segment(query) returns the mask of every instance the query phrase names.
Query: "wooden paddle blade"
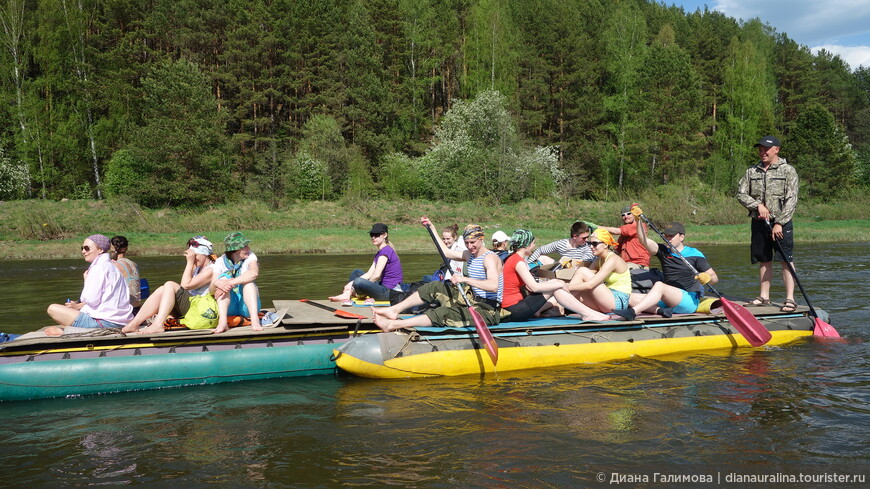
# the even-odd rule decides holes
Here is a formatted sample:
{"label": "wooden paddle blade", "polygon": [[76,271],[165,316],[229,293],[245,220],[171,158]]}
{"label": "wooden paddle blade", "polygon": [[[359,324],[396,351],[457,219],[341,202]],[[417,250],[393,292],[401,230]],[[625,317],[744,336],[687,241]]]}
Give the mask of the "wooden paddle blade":
{"label": "wooden paddle blade", "polygon": [[735,304],[721,296],[722,305],[725,315],[728,320],[744,337],[751,345],[755,347],[763,345],[770,341],[772,337],[770,331],[765,328],[756,317],[743,307]]}
{"label": "wooden paddle blade", "polygon": [[814,328],[813,332],[814,336],[818,336],[834,338],[839,338],[841,337],[837,331],[833,326],[817,317],[816,316],[814,323]]}
{"label": "wooden paddle blade", "polygon": [[481,315],[470,306],[468,309],[471,315],[477,331],[478,335],[481,338],[494,366],[496,365],[498,360],[498,347],[491,333],[485,323]]}

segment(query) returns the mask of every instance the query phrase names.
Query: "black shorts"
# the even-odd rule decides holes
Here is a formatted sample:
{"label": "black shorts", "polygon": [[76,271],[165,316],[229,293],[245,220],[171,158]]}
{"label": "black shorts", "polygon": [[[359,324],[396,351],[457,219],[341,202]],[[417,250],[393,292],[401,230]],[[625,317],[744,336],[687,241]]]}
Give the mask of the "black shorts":
{"label": "black shorts", "polygon": [[544,306],[547,301],[546,297],[538,292],[525,297],[519,302],[511,306],[504,309],[510,312],[510,315],[502,319],[502,322],[516,322],[529,320]]}
{"label": "black shorts", "polygon": [[[773,241],[771,229],[765,221],[757,219],[753,219],[751,223],[751,262],[755,264],[760,262],[783,261],[781,256]],[[789,262],[793,261],[793,248],[794,242],[792,221],[783,225],[783,239],[778,241]]]}

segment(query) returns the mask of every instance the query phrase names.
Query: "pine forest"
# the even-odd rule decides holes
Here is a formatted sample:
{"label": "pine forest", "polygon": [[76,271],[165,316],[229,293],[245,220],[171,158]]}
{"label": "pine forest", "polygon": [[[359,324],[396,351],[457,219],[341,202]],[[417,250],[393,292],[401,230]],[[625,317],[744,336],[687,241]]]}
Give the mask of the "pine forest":
{"label": "pine forest", "polygon": [[783,141],[781,154],[800,172],[802,198],[820,198],[870,186],[870,67],[851,68],[841,58],[823,50],[815,53],[759,19],[735,19],[713,10],[694,11],[643,0],[0,0],[0,199],[103,199],[121,195],[147,207],[204,206],[244,199],[262,200],[277,209],[295,201],[381,198],[503,202],[555,198],[615,199],[667,183],[688,182],[719,194],[733,194],[741,174],[758,159],[752,144],[768,133]]}

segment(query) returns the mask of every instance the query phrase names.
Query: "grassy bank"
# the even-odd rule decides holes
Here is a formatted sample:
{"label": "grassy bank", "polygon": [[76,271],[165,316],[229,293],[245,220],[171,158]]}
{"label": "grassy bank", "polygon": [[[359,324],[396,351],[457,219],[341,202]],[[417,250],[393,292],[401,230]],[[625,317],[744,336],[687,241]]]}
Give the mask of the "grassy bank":
{"label": "grassy bank", "polygon": [[[517,227],[530,228],[544,242],[566,236],[570,224],[577,218],[613,227],[621,223],[618,214],[625,202],[571,201],[523,202],[507,205],[487,205],[471,203],[451,204],[422,201],[369,201],[350,204],[335,202],[301,202],[283,209],[272,209],[260,202],[247,202],[199,210],[177,209],[148,210],[128,201],[73,200],[60,202],[31,200],[0,202],[0,241],[5,251],[3,259],[79,258],[78,246],[83,238],[96,232],[108,235],[123,234],[131,241],[131,256],[176,254],[188,237],[202,233],[217,244],[231,231],[241,230],[253,240],[251,247],[260,254],[287,253],[371,253],[371,246],[366,233],[373,222],[385,222],[390,226],[391,238],[400,252],[432,251],[431,240],[419,224],[419,217],[426,214],[439,226],[456,223],[461,227],[470,222],[481,224],[491,233],[500,228],[509,234]],[[748,221],[744,209],[732,199],[717,198],[706,201],[658,198],[641,201],[646,214],[659,223],[677,220],[686,223],[689,242],[699,244],[748,243]],[[870,242],[869,212],[856,198],[834,204],[801,203],[796,219],[796,242],[819,241]]]}

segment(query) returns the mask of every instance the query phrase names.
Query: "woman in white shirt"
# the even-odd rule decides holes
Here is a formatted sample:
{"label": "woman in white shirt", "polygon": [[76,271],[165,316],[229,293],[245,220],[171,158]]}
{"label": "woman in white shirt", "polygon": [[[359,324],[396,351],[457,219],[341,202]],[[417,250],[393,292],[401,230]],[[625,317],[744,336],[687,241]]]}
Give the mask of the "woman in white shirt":
{"label": "woman in white shirt", "polygon": [[[187,241],[187,248],[184,253],[186,265],[179,283],[168,281],[158,288],[150,295],[134,318],[121,331],[127,333],[137,332],[141,334],[150,334],[163,332],[165,319],[170,315],[180,319],[189,311],[191,297],[207,294],[212,280],[215,257],[212,253],[212,243],[203,236],[196,236]],[[153,316],[151,325],[139,331],[142,323]]]}

